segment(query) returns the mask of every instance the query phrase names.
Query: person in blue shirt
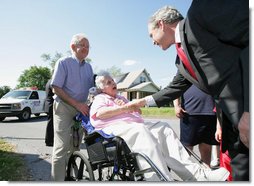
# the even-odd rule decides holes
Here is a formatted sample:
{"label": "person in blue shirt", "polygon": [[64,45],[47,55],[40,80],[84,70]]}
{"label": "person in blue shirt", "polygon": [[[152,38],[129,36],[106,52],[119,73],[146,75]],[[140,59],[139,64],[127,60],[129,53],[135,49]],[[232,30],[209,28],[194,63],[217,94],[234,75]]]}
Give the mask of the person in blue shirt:
{"label": "person in blue shirt", "polygon": [[192,151],[194,146],[198,145],[201,158],[207,165],[210,165],[211,159],[212,145],[219,145],[215,138],[216,124],[217,118],[215,110],[214,112],[215,104],[212,97],[199,89],[193,84],[182,96],[174,101],[175,112],[177,117],[180,118],[180,141]]}
{"label": "person in blue shirt", "polygon": [[82,132],[80,128],[79,132],[80,136],[80,140],[78,146],[74,145],[72,136],[74,121],[73,119],[78,112],[82,113],[84,115],[89,115],[89,108],[86,102],[88,97],[89,89],[94,86],[94,74],[91,65],[85,60],[88,55],[90,46],[89,41],[86,36],[82,33],[73,36],[71,41],[70,46],[72,52],[72,56],[65,57],[58,60],[55,66],[54,71],[52,78],[51,84],[55,93],[53,109],[54,113],[54,141],[52,159],[52,179],[55,181],[64,181],[65,179],[66,168],[69,157],[71,153],[78,149],[81,142],[82,136]]}

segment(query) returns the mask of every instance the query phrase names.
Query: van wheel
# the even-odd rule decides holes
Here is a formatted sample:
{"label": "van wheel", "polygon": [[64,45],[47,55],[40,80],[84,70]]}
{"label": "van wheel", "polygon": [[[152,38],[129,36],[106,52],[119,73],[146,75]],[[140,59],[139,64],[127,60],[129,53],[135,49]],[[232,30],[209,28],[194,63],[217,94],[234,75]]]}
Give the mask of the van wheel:
{"label": "van wheel", "polygon": [[3,121],[5,118],[6,117],[0,117],[0,121]]}
{"label": "van wheel", "polygon": [[26,108],[22,111],[22,113],[18,116],[19,118],[19,120],[24,121],[30,119],[31,115],[31,113],[30,109]]}

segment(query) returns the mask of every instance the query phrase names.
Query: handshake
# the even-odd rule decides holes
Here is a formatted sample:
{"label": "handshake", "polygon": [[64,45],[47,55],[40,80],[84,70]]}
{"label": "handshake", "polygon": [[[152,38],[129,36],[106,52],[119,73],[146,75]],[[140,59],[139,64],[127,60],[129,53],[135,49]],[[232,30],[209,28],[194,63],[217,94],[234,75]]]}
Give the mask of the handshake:
{"label": "handshake", "polygon": [[139,99],[128,102],[127,103],[123,100],[119,99],[115,99],[114,101],[117,105],[121,106],[124,111],[129,112],[140,112],[140,107],[144,107],[146,105],[146,101],[143,97],[142,99]]}
{"label": "handshake", "polygon": [[138,99],[131,101],[126,104],[128,107],[139,107],[137,108],[144,107],[146,105],[146,101],[145,98],[141,98],[143,99]]}

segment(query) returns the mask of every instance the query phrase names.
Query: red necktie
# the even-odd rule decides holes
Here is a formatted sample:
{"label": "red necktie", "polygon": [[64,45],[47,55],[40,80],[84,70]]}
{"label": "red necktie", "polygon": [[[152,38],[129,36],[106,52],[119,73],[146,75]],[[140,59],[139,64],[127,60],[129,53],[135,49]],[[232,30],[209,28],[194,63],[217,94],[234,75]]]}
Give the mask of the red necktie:
{"label": "red necktie", "polygon": [[176,43],[176,45],[177,53],[179,57],[190,74],[193,78],[197,80],[196,74],[195,73],[189,61],[182,48],[181,49],[181,45],[180,43]]}

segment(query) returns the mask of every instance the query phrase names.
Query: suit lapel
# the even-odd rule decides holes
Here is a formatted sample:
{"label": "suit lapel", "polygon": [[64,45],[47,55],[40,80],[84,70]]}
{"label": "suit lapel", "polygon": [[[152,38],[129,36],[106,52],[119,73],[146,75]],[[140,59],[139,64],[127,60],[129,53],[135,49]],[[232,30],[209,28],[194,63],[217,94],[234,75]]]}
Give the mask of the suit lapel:
{"label": "suit lapel", "polygon": [[185,30],[186,18],[179,23],[179,29],[181,41],[181,46],[182,46],[185,53],[196,75],[197,79],[197,80],[192,77],[188,72],[184,66],[181,60],[179,58],[179,62],[176,62],[176,66],[177,66],[179,70],[182,74],[187,79],[192,83],[198,87],[202,90],[206,92],[210,92],[209,91],[207,88],[206,84],[203,79],[196,66],[195,67],[195,63],[197,66],[198,64],[197,60],[192,60],[192,57],[191,59],[189,51],[187,47],[188,46],[186,46],[188,42],[186,37]]}

